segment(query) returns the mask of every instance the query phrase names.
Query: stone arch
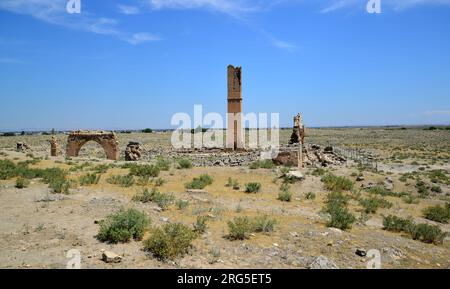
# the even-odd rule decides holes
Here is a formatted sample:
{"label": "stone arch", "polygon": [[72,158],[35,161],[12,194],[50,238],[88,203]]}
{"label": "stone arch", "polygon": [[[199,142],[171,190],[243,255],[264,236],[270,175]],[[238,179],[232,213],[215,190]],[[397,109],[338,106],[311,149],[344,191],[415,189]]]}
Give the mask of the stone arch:
{"label": "stone arch", "polygon": [[94,131],[75,131],[69,134],[67,143],[66,152],[67,156],[72,157],[76,157],[79,153],[84,144],[90,141],[94,141],[98,143],[104,150],[108,159],[113,160],[119,160],[119,150],[118,141],[116,136],[114,132]]}

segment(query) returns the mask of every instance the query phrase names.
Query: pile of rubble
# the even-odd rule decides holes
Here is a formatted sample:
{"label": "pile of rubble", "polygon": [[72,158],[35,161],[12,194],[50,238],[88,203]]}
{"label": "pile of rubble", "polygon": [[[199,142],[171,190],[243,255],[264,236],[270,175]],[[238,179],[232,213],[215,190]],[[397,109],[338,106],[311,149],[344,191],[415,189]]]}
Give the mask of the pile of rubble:
{"label": "pile of rubble", "polygon": [[[321,146],[313,144],[314,145],[307,145],[302,148],[303,166],[312,166],[316,167],[319,166],[326,167],[330,165],[343,165],[346,161],[346,159],[338,155],[334,152],[333,147],[328,146],[323,148]],[[278,165],[291,166],[298,166],[300,146],[298,145],[288,145],[280,148],[278,155],[273,159],[274,163]]]}
{"label": "pile of rubble", "polygon": [[141,154],[140,145],[138,142],[129,142],[125,150],[125,160],[128,161],[137,161],[141,158]]}

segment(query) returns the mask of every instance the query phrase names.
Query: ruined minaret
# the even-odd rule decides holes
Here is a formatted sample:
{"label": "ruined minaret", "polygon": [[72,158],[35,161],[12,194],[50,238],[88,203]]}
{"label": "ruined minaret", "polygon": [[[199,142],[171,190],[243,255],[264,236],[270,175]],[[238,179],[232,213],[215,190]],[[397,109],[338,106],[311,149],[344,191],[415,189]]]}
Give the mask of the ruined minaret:
{"label": "ruined minaret", "polygon": [[234,149],[244,148],[243,135],[244,133],[242,127],[242,68],[229,65],[228,68],[228,111],[227,118],[228,116],[227,131],[227,148]]}

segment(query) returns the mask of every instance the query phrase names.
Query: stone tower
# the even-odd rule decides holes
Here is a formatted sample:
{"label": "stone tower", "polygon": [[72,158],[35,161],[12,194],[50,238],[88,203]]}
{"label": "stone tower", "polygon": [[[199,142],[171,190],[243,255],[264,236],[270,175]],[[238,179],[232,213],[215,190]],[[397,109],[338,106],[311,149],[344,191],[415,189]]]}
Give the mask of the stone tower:
{"label": "stone tower", "polygon": [[244,148],[243,138],[242,119],[242,68],[229,65],[228,68],[228,109],[227,138],[227,147],[235,150]]}

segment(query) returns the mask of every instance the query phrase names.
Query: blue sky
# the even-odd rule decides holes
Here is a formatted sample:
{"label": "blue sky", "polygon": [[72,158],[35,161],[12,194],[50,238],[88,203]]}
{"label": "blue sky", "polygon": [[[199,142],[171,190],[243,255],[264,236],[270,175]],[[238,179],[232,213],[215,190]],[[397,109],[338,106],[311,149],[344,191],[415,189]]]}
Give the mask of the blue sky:
{"label": "blue sky", "polygon": [[404,124],[450,124],[450,0],[381,0],[382,14],[369,14],[366,10],[367,0],[282,0],[274,1],[252,0],[81,0],[81,14],[67,14],[65,0],[0,0],[0,130],[31,129],[60,129],[93,128],[112,129],[169,128],[172,115],[177,112],[193,114],[194,104],[202,104],[204,112],[226,113],[226,68],[228,64],[243,65],[243,82],[244,112],[279,112],[281,126],[292,126],[292,116],[301,111],[307,126],[377,125]]}

